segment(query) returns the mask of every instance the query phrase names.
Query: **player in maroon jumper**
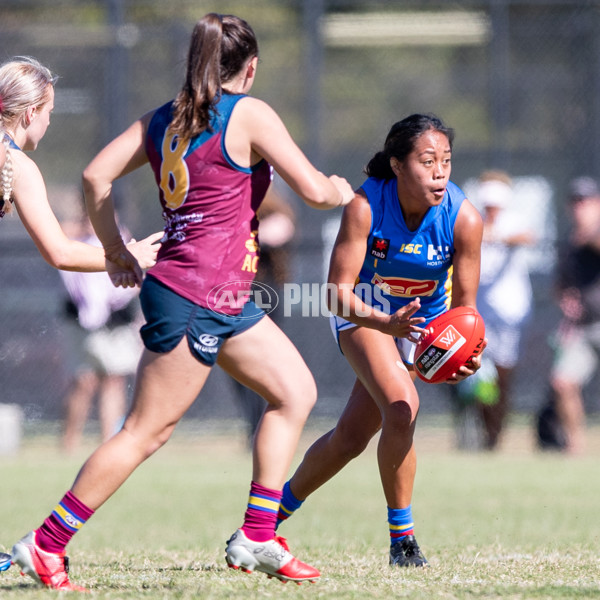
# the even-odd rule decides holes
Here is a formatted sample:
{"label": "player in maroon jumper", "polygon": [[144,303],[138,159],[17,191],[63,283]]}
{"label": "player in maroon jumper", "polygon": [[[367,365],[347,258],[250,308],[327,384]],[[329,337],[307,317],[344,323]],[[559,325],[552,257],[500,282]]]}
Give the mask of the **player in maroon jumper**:
{"label": "player in maroon jumper", "polygon": [[[248,571],[258,570],[283,580],[315,580],[320,572],[292,556],[283,538],[275,537],[275,524],[282,487],[303,427],[317,396],[313,377],[291,340],[253,302],[225,305],[212,293],[219,284],[233,284],[233,291],[246,292],[258,262],[257,211],[270,183],[270,164],[309,206],[325,209],[347,204],[353,197],[352,187],[342,177],[327,177],[314,168],[294,142],[276,113],[264,102],[246,95],[253,84],[258,62],[258,47],[252,28],[238,17],[211,13],[200,20],[194,29],[189,50],[186,81],[175,100],[142,117],[98,154],[84,172],[84,187],[90,219],[109,259],[119,264],[121,271],[110,273],[115,285],[132,285],[143,279],[138,263],[124,245],[115,222],[111,191],[114,180],[148,163],[154,171],[166,224],[164,239],[155,269],[145,278],[140,298],[146,321],[142,331],[145,347],[138,370],[132,408],[121,431],[98,448],[83,466],[74,484],[42,526],[14,545],[13,558],[25,571],[51,587],[70,588],[65,569],[59,569],[67,543],[93,513],[121,486],[133,471],[168,440],[177,423],[197,397],[216,361],[228,373],[260,394],[269,402],[255,435],[250,496],[243,525],[230,538],[226,551],[228,565]],[[50,576],[42,573],[47,563],[57,572]]]}

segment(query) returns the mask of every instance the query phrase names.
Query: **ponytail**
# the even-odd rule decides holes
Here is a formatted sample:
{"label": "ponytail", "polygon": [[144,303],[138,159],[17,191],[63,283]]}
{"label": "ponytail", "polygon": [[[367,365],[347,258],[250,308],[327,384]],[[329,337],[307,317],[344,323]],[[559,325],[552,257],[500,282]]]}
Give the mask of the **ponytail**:
{"label": "ponytail", "polygon": [[197,23],[192,34],[188,54],[185,83],[174,102],[173,119],[170,127],[172,131],[187,139],[195,136],[208,127],[210,110],[215,103],[215,99],[221,92],[220,67],[222,31],[222,22],[218,15],[212,13],[207,15]]}
{"label": "ponytail", "polygon": [[393,179],[395,176],[390,164],[390,158],[384,150],[376,153],[366,166],[365,172],[368,176],[386,180],[389,179]]}
{"label": "ponytail", "polygon": [[13,171],[11,154],[9,148],[9,141],[0,128],[0,134],[1,138],[0,143],[2,143],[5,151],[5,161],[0,172],[0,200],[3,200],[0,204],[0,218],[11,211],[12,206],[11,206],[13,182]]}
{"label": "ponytail", "polygon": [[0,170],[0,218],[11,211],[11,203],[13,180],[13,175],[12,160],[9,148],[9,139],[4,133],[4,101],[0,95],[0,142],[4,151],[4,162]]}
{"label": "ponytail", "polygon": [[174,102],[170,130],[186,139],[191,139],[210,127],[211,114],[222,93],[222,84],[227,82],[240,72],[250,58],[258,55],[258,46],[255,35],[248,23],[241,19],[232,15],[221,15],[214,13],[209,13],[199,20],[192,33],[188,54],[185,81]]}

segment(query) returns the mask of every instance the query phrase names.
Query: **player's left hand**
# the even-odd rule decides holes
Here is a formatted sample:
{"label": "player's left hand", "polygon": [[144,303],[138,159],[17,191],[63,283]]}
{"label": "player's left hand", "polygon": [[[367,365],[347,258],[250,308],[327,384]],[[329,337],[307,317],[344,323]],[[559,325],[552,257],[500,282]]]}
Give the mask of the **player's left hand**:
{"label": "player's left hand", "polygon": [[466,365],[461,366],[458,372],[454,373],[451,377],[446,380],[446,383],[452,384],[456,384],[477,372],[481,367],[481,360],[483,352],[487,345],[487,338],[485,338],[483,342],[482,348],[478,355],[472,356]]}
{"label": "player's left hand", "polygon": [[406,338],[415,343],[418,339],[420,335],[425,334],[426,330],[419,326],[425,322],[425,318],[412,316],[421,308],[420,299],[418,296],[405,306],[399,309],[388,317],[388,321],[385,328],[381,331],[398,338]]}
{"label": "player's left hand", "polygon": [[109,250],[105,248],[106,264],[106,270],[114,286],[127,288],[141,285],[143,278],[143,273],[137,260],[124,244],[120,249],[112,248]]}

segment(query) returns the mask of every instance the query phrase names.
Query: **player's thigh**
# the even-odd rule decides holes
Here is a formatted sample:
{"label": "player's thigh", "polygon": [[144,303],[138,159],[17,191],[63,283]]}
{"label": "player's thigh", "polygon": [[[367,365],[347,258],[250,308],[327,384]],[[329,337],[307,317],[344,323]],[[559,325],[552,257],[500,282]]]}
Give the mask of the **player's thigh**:
{"label": "player's thigh", "polygon": [[127,419],[128,429],[136,426],[153,430],[176,424],[199,394],[212,368],[193,357],[189,349],[187,338],[185,335],[174,349],[165,353],[157,353],[144,349],[138,369],[132,407]]}
{"label": "player's thigh", "polygon": [[222,345],[217,362],[228,374],[260,395],[271,404],[277,405],[300,398],[304,398],[314,401],[316,397],[316,387],[313,376],[296,347],[274,322],[266,315],[257,324],[237,335],[231,337]]}
{"label": "player's thigh", "polygon": [[361,327],[357,327],[340,333],[340,344],[344,354],[366,390],[383,413],[390,406],[401,401],[409,404],[414,417],[418,408],[418,396],[412,379],[401,357],[393,337],[372,329]]}

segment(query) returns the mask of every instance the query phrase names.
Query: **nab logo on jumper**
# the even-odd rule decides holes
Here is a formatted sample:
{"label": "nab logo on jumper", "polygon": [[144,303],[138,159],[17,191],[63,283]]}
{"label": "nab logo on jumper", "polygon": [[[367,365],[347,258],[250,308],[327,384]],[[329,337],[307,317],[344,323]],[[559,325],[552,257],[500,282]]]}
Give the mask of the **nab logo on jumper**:
{"label": "nab logo on jumper", "polygon": [[387,256],[390,244],[390,240],[381,238],[375,237],[372,243],[370,252],[372,256],[384,260],[388,257]]}

